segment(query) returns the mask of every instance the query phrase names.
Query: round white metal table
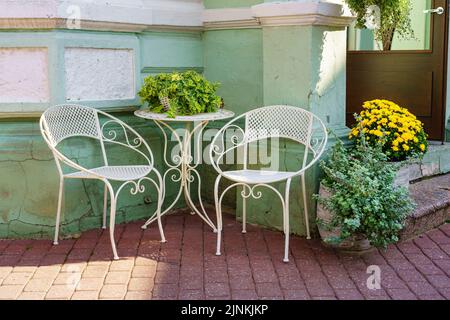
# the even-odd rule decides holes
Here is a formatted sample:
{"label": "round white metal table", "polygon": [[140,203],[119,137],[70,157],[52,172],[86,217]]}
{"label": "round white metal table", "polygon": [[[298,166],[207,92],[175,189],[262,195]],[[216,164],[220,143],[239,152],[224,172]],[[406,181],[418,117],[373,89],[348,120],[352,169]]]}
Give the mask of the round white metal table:
{"label": "round white metal table", "polygon": [[[201,195],[201,177],[197,169],[202,155],[202,141],[203,131],[210,121],[221,120],[232,118],[235,114],[231,111],[222,109],[214,113],[206,113],[189,116],[178,116],[174,118],[170,118],[163,114],[156,113],[146,110],[137,110],[134,114],[138,117],[151,120],[158,126],[164,136],[163,157],[164,163],[168,167],[163,176],[163,199],[165,199],[165,188],[168,177],[172,182],[179,183],[179,189],[174,201],[161,213],[161,217],[171,210],[177,203],[183,194],[188,207],[192,210],[192,214],[196,214],[216,232],[216,227],[209,217],[202,202]],[[179,151],[169,159],[167,154],[168,150],[169,139],[167,131],[171,133],[171,139],[179,146]],[[197,191],[198,195],[199,207],[196,206],[191,196],[191,184],[197,179],[198,186]],[[185,131],[182,138],[178,132],[171,124],[183,123]],[[153,222],[157,220],[156,213],[143,225],[144,229]],[[194,152],[195,158],[192,154],[192,140],[194,140]]]}

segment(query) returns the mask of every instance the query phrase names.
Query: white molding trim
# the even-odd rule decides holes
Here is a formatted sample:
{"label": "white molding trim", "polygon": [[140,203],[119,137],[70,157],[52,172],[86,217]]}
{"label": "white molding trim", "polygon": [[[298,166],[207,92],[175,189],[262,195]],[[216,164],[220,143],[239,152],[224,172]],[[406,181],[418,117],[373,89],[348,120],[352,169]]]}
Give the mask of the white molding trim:
{"label": "white molding trim", "polygon": [[337,0],[300,0],[293,2],[276,2],[259,4],[249,8],[204,9],[202,0],[97,0],[93,1],[79,0],[1,0],[0,5],[0,30],[17,29],[69,29],[67,21],[71,18],[69,6],[77,6],[80,10],[80,30],[90,30],[124,32],[139,32],[157,30],[198,32],[204,30],[257,28],[273,26],[304,25],[321,25],[341,27],[348,26],[354,19],[344,10],[344,6]]}
{"label": "white molding trim", "polygon": [[354,18],[352,17],[333,17],[314,14],[310,14],[308,15],[295,16],[291,16],[260,18],[259,20],[262,26],[269,26],[273,27],[278,26],[298,26],[315,25],[320,26],[343,27],[347,27],[353,22]]}
{"label": "white molding trim", "polygon": [[320,25],[340,27],[344,27],[350,25],[355,18],[348,14],[343,5],[339,3],[309,0],[304,0],[301,2],[282,2],[264,3],[249,8],[209,9],[204,11],[203,16],[205,30],[225,29],[257,28],[275,26],[286,26],[297,25],[301,26],[308,25]]}
{"label": "white molding trim", "polygon": [[[202,0],[69,0],[1,0],[0,5],[0,29],[11,29],[62,28],[71,29],[66,22],[77,20],[81,21],[80,29],[86,29],[120,31],[139,31],[154,26],[166,26],[178,28],[201,28],[203,24],[202,17],[203,7]],[[113,24],[120,24],[118,28]]]}
{"label": "white molding trim", "polygon": [[[187,26],[165,25],[150,25],[112,22],[100,21],[80,20],[80,30],[101,31],[124,32],[129,32],[138,33],[148,31],[165,31],[188,32],[199,32],[203,30],[203,26]],[[42,29],[46,30],[49,29],[67,29],[67,20],[59,18],[0,18],[0,31],[3,30],[19,29],[23,30]]]}
{"label": "white molding trim", "polygon": [[203,15],[203,24],[206,30],[215,29],[235,29],[252,28],[256,28],[260,27],[259,21],[253,16],[251,8],[228,8],[224,9],[210,9],[204,10]]}
{"label": "white molding trim", "polygon": [[260,18],[280,16],[297,16],[313,14],[317,15],[332,16],[336,17],[343,15],[343,5],[341,4],[330,2],[315,0],[304,0],[297,2],[271,2],[255,5],[251,8],[253,16]]}

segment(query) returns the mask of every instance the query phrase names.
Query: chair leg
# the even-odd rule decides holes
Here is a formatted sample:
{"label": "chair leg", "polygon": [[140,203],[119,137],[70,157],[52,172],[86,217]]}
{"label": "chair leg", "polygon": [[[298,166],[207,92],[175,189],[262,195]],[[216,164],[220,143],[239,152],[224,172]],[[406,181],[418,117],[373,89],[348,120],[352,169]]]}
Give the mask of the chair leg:
{"label": "chair leg", "polygon": [[246,213],[247,208],[246,201],[248,199],[244,198],[243,199],[243,206],[242,211],[243,209],[242,214],[243,224],[242,233],[247,233],[246,226],[246,219],[247,213],[246,215],[247,211]]}
{"label": "chair leg", "polygon": [[110,193],[110,200],[111,204],[110,215],[110,239],[113,253],[114,257],[114,260],[119,260],[119,256],[118,255],[114,237],[115,223],[116,210],[117,200],[114,194],[114,192],[112,186],[108,184],[108,188]]}
{"label": "chair leg", "polygon": [[157,220],[160,233],[161,239],[161,243],[166,243],[167,241],[165,237],[161,220],[161,207],[159,207],[157,213]]}
{"label": "chair leg", "polygon": [[285,197],[284,202],[284,215],[283,220],[284,224],[285,242],[285,249],[283,262],[287,263],[289,262],[289,241],[290,233],[289,212],[289,199],[290,189],[291,179],[288,179],[286,183]]}
{"label": "chair leg", "polygon": [[60,178],[59,193],[58,200],[57,211],[55,227],[54,241],[53,244],[58,246],[59,236],[60,220],[62,205],[64,189],[64,178],[62,177]]}
{"label": "chair leg", "polygon": [[108,192],[108,188],[106,184],[105,183],[104,190],[104,199],[103,214],[103,218],[102,229],[106,229],[107,210]]}
{"label": "chair leg", "polygon": [[217,242],[216,255],[219,256],[221,255],[222,227],[223,229],[222,223],[222,219],[221,206],[219,202],[219,197],[218,193],[219,189],[219,184],[221,177],[222,176],[218,176],[215,183],[214,190],[214,196],[216,212],[217,220]]}
{"label": "chair leg", "polygon": [[308,209],[306,192],[305,175],[303,174],[301,175],[302,189],[304,205],[304,210],[305,222],[307,234],[307,239],[309,240],[311,239],[310,230],[309,220]]}
{"label": "chair leg", "polygon": [[160,233],[162,243],[166,243],[167,242],[164,232],[161,219],[161,211],[163,200],[164,199],[163,196],[164,193],[162,188],[164,188],[164,186],[162,182],[162,179],[158,172],[156,173],[159,181],[160,187],[160,189],[158,189],[158,195],[157,214],[157,221]]}

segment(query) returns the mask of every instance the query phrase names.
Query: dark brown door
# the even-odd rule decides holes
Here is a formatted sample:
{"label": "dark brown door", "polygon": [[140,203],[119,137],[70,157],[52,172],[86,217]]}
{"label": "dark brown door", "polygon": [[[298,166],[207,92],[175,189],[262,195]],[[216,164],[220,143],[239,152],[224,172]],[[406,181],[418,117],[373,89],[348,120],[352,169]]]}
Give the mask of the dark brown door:
{"label": "dark brown door", "polygon": [[[412,24],[415,28],[416,38],[408,41],[404,40],[397,41],[397,49],[395,39],[392,51],[379,51],[377,47],[369,48],[376,41],[371,41],[370,34],[366,33],[364,39],[364,31],[352,31],[360,33],[358,39],[349,39],[349,45],[354,47],[349,48],[347,62],[347,125],[350,126],[354,123],[353,114],[360,111],[364,101],[375,99],[386,99],[391,100],[408,109],[417,116],[424,124],[430,140],[443,140],[446,80],[448,0],[428,0],[427,7],[414,8],[414,14],[412,18]],[[444,8],[444,13],[429,11],[440,7]],[[411,2],[418,4],[423,0]]]}

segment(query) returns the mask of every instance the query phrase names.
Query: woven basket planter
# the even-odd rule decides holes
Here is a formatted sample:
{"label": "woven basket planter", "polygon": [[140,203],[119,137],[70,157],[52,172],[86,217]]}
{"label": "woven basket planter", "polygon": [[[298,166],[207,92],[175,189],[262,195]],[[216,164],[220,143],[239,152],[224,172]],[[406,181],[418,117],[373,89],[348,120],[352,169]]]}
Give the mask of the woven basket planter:
{"label": "woven basket planter", "polygon": [[166,112],[169,111],[170,107],[170,99],[167,97],[160,97],[160,101],[164,108],[165,113]]}

